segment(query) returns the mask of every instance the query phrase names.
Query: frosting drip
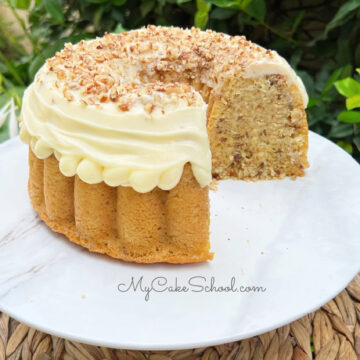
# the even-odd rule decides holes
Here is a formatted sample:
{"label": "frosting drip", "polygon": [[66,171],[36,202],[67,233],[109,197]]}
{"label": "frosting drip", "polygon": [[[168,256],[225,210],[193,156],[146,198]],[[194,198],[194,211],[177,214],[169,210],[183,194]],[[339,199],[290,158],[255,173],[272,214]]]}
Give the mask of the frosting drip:
{"label": "frosting drip", "polygon": [[[54,84],[53,74],[49,73],[44,65],[34,81],[25,92],[22,109],[22,119],[20,137],[24,142],[29,144],[38,158],[45,159],[54,153],[59,162],[60,171],[66,176],[78,175],[83,181],[91,184],[103,182],[111,186],[131,186],[135,191],[143,193],[150,191],[157,186],[164,190],[172,189],[180,180],[184,164],[190,161],[194,176],[202,187],[208,185],[211,180],[211,155],[206,127],[206,105],[199,94],[190,88],[178,88],[178,94],[168,93],[151,88],[151,94],[128,94],[127,100],[132,102],[132,107],[127,111],[119,111],[117,104],[110,102],[103,104],[101,108],[96,106],[83,105],[78,99],[80,95],[73,91],[74,101],[68,102]],[[162,106],[153,107],[154,97],[158,97],[158,101]]]}

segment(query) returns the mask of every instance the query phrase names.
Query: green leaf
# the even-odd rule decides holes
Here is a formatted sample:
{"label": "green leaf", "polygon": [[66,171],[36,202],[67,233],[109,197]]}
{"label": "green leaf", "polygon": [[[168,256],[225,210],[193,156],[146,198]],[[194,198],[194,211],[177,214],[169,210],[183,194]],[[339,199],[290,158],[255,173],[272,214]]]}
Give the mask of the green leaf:
{"label": "green leaf", "polygon": [[6,141],[8,138],[9,140],[9,126],[8,128],[9,123],[7,120],[2,127],[0,129],[0,143]]}
{"label": "green leaf", "polygon": [[347,123],[342,123],[338,122],[333,125],[329,134],[328,133],[328,137],[333,138],[338,138],[336,139],[344,138],[348,136],[352,136],[353,134],[353,124]]}
{"label": "green leaf", "polygon": [[116,6],[121,6],[125,4],[127,0],[111,0],[112,4]]}
{"label": "green leaf", "polygon": [[196,3],[197,7],[197,11],[195,14],[194,21],[194,25],[200,29],[204,29],[206,26],[208,21],[209,13],[212,7],[211,3],[207,2],[203,0],[197,0]]}
{"label": "green leaf", "polygon": [[197,10],[201,12],[205,12],[207,13],[211,10],[212,4],[204,0],[196,0]]}
{"label": "green leaf", "polygon": [[17,9],[21,9],[25,10],[29,8],[31,1],[32,0],[11,0],[11,5]]}
{"label": "green leaf", "polygon": [[303,54],[303,50],[301,48],[297,48],[292,54],[290,59],[290,63],[293,68],[296,69],[300,61]]}
{"label": "green leaf", "polygon": [[235,10],[228,9],[224,8],[216,8],[211,12],[210,17],[211,19],[220,20],[225,20],[230,18],[238,12]]}
{"label": "green leaf", "polygon": [[309,109],[316,105],[317,104],[318,104],[320,100],[317,99],[313,97],[309,97],[309,101],[307,107]]}
{"label": "green leaf", "polygon": [[4,66],[4,70],[5,72],[9,72],[18,85],[25,85],[24,81],[19,73],[18,73],[15,62],[8,60],[8,59],[0,50],[0,64]]}
{"label": "green leaf", "polygon": [[353,142],[357,148],[360,153],[360,135],[357,136],[353,138]]}
{"label": "green leaf", "polygon": [[346,106],[347,110],[352,110],[352,109],[360,107],[360,92],[359,94],[352,96],[346,99]]}
{"label": "green leaf", "polygon": [[197,27],[201,29],[205,29],[206,26],[208,21],[208,14],[203,12],[197,11],[195,14],[194,19],[194,23],[195,27]]}
{"label": "green leaf", "polygon": [[105,6],[103,6],[99,5],[94,13],[93,20],[94,31],[96,32],[98,29],[100,25],[105,8]]}
{"label": "green leaf", "polygon": [[360,68],[356,68],[356,70],[360,75]]}
{"label": "green leaf", "polygon": [[[316,106],[312,106],[310,109],[308,105],[306,112],[308,119],[309,127],[312,127],[319,123],[323,123],[325,118],[326,120],[326,110],[324,104],[319,102]],[[338,123],[338,120],[334,122]],[[311,96],[310,98],[310,103],[311,101]]]}
{"label": "green leaf", "polygon": [[141,15],[144,19],[145,18],[149,12],[153,9],[156,3],[155,0],[142,0],[142,2],[140,6],[140,9]]}
{"label": "green leaf", "polygon": [[[124,20],[123,9],[113,8],[111,12],[111,18],[115,20],[117,24],[118,23],[124,23]],[[108,16],[107,18],[106,16],[106,20],[109,20]],[[103,24],[104,23],[101,23],[101,27]]]}
{"label": "green leaf", "polygon": [[297,71],[297,73],[300,77],[302,80],[309,95],[315,97],[315,85],[313,77],[307,72],[305,71]]}
{"label": "green leaf", "polygon": [[360,123],[360,111],[342,111],[338,116],[338,120],[345,123]]}
{"label": "green leaf", "polygon": [[33,80],[37,72],[43,64],[44,62],[44,58],[41,56],[39,55],[35,57],[31,62],[28,69],[29,78],[32,80]]}
{"label": "green leaf", "polygon": [[[2,126],[0,126],[0,143],[7,140],[9,137],[9,123],[8,118]],[[2,108],[10,99],[10,97],[6,94],[1,94],[0,97],[0,107]]]}
{"label": "green leaf", "polygon": [[27,87],[21,86],[15,86],[10,89],[9,90],[9,95],[14,98],[15,102],[15,104],[21,107],[22,100],[23,94],[26,88]]}
{"label": "green leaf", "polygon": [[353,146],[351,144],[340,140],[341,141],[337,141],[337,144],[347,152],[350,154],[354,153],[353,152]]}
{"label": "green leaf", "polygon": [[348,77],[347,78],[337,81],[334,84],[338,92],[342,95],[346,97],[350,97],[352,96],[360,93],[360,83],[352,78]]}
{"label": "green leaf", "polygon": [[123,26],[121,23],[119,23],[114,30],[114,33],[122,33],[126,31],[127,31]]}
{"label": "green leaf", "polygon": [[234,1],[228,0],[207,0],[207,2],[211,3],[219,7],[224,8],[235,9],[242,10],[246,9],[248,5],[253,1],[251,0],[232,0]]}
{"label": "green leaf", "polygon": [[353,50],[354,62],[354,63],[359,64],[360,64],[360,44],[359,42],[355,48],[355,50]]}
{"label": "green leaf", "polygon": [[236,1],[222,0],[208,0],[208,2],[221,8],[235,8],[234,6],[234,2]]}
{"label": "green leaf", "polygon": [[262,22],[264,21],[266,13],[266,1],[264,0],[252,0],[246,7],[247,12],[256,19]]}
{"label": "green leaf", "polygon": [[342,38],[337,40],[337,50],[335,58],[336,62],[340,65],[345,65],[347,64],[352,63],[352,57],[353,59],[352,50],[352,46],[351,48],[349,39],[344,39]]}
{"label": "green leaf", "polygon": [[330,77],[328,79],[322,91],[322,95],[326,94],[329,90],[330,91],[334,84],[338,79],[341,79],[350,75],[351,75],[352,70],[352,66],[349,64],[348,64],[334,71]]}
{"label": "green leaf", "polygon": [[331,30],[341,25],[346,21],[348,17],[352,15],[356,9],[360,8],[360,0],[350,0],[341,6],[333,18],[327,25],[325,28],[325,34],[326,34]]}
{"label": "green leaf", "polygon": [[53,19],[55,22],[59,24],[64,22],[63,10],[61,4],[59,0],[45,0],[44,3],[45,3],[45,7],[47,11]]}
{"label": "green leaf", "polygon": [[300,24],[306,13],[305,9],[299,12],[299,13],[295,19],[292,25],[290,33],[293,34],[295,33],[297,29]]}
{"label": "green leaf", "polygon": [[100,3],[104,3],[108,0],[86,0],[87,2],[92,3],[99,4]]}

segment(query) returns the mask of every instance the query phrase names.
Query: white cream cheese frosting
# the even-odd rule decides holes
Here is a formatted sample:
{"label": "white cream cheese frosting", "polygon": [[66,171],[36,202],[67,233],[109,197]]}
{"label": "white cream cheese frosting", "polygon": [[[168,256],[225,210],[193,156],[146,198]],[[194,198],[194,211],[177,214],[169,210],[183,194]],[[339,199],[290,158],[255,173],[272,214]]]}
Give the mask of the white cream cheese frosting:
{"label": "white cream cheese frosting", "polygon": [[[76,45],[68,44],[39,70],[35,80],[25,92],[22,109],[21,139],[29,144],[38,158],[44,159],[53,154],[58,158],[61,172],[66,176],[78,175],[82,180],[90,184],[104,182],[111,186],[130,186],[139,192],[148,192],[157,186],[165,190],[173,189],[180,180],[184,164],[190,161],[195,178],[202,187],[211,182],[211,155],[206,127],[206,105],[199,92],[187,85],[170,82],[177,81],[191,83],[198,78],[202,84],[207,84],[215,96],[221,96],[223,85],[232,76],[257,77],[275,74],[283,74],[289,86],[294,87],[306,108],[308,100],[303,83],[286,61],[274,51],[267,50],[248,41],[243,36],[231,36],[210,31],[203,32],[198,29],[186,29],[149,26],[142,29],[119,34],[107,34],[103,37],[88,41],[82,41]],[[172,75],[166,80],[168,74]]]}
{"label": "white cream cheese frosting", "polygon": [[[133,100],[130,111],[119,111],[115,103],[109,102],[100,107],[83,105],[80,101],[80,95],[73,91],[74,101],[67,101],[60,90],[56,88],[53,76],[44,65],[37,75],[35,81],[25,92],[23,100],[20,136],[23,142],[28,143],[38,158],[45,159],[54,153],[59,162],[60,171],[66,176],[78,175],[85,183],[94,184],[102,181],[111,186],[130,186],[135,190],[142,193],[150,191],[157,186],[164,190],[172,189],[180,180],[185,163],[190,162],[194,176],[202,188],[211,182],[211,155],[206,127],[206,105],[199,94],[190,89],[181,96],[175,93],[169,95],[152,89],[152,95],[128,94],[127,101]],[[157,106],[150,112],[147,106],[158,95],[162,107]],[[190,95],[192,104],[188,104]]]}
{"label": "white cream cheese frosting", "polygon": [[304,85],[301,79],[296,73],[290,66],[284,58],[279,55],[274,51],[272,51],[273,57],[272,59],[259,59],[255,62],[248,66],[244,75],[245,78],[249,78],[258,77],[275,74],[284,75],[287,81],[288,85],[292,85],[296,86],[300,93],[303,103],[304,108],[306,108],[308,101],[308,96]]}

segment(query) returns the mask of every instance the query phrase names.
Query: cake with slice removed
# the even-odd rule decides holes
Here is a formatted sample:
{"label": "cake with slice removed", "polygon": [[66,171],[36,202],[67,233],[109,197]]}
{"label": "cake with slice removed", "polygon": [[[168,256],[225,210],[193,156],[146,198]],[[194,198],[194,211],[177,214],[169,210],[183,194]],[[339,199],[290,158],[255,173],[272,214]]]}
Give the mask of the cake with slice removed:
{"label": "cake with slice removed", "polygon": [[307,97],[303,84],[285,60],[276,53],[249,42],[244,37],[199,30],[149,26],[144,28],[120,34],[107,34],[103,37],[73,45],[68,44],[42,67],[25,93],[22,110],[21,139],[30,146],[29,162],[30,166],[29,191],[32,203],[42,219],[55,231],[65,234],[70,240],[95,251],[128,261],[180,263],[202,261],[212,258],[209,242],[209,211],[208,186],[212,178],[221,179],[261,180],[303,176],[307,163],[308,130],[305,113]]}

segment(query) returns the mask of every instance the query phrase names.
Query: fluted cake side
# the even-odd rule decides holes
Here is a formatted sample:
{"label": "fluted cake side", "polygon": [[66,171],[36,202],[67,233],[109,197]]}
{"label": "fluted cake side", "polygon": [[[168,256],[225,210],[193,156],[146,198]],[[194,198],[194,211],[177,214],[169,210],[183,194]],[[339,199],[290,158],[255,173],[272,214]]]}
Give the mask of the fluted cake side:
{"label": "fluted cake side", "polygon": [[212,259],[213,255],[209,250],[209,210],[208,187],[201,188],[193,175],[189,164],[185,165],[182,177],[178,185],[169,191],[162,190],[158,188],[146,193],[138,193],[130,187],[112,187],[102,183],[90,185],[80,180],[78,176],[66,177],[60,172],[58,161],[53,155],[43,160],[37,158],[29,147],[29,161],[30,171],[28,184],[30,198],[33,206],[43,221],[54,231],[64,234],[73,242],[87,248],[91,251],[105,254],[127,261],[146,263],[161,262],[178,263],[197,262]]}

